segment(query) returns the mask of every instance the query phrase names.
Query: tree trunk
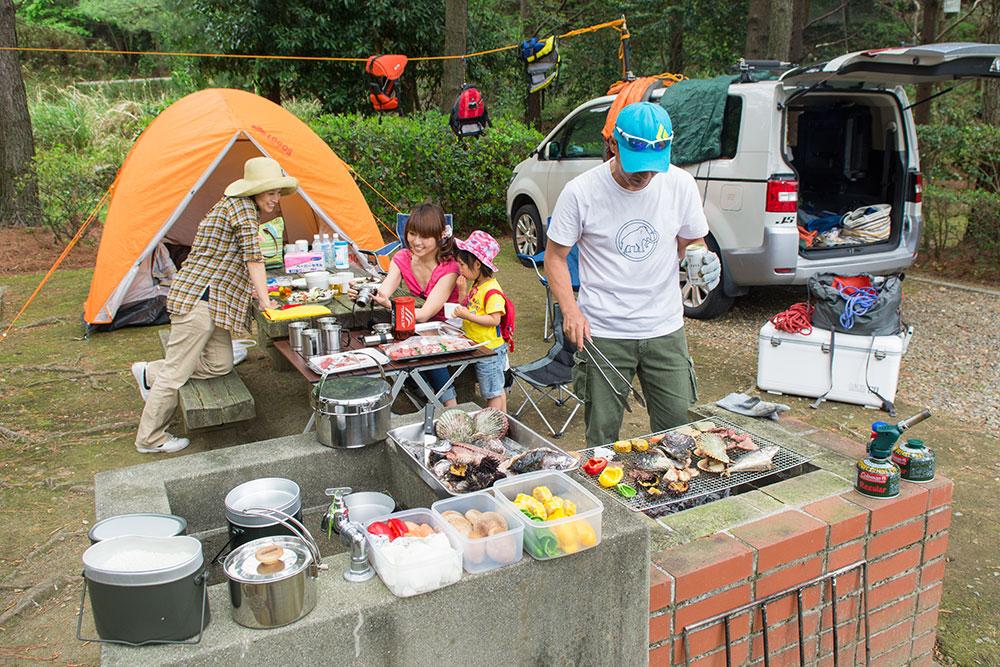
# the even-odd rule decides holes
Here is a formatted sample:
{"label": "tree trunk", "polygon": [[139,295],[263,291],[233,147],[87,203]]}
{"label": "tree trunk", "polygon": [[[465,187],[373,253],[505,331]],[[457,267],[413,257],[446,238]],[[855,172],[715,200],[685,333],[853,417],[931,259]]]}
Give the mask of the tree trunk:
{"label": "tree trunk", "polygon": [[[444,55],[461,55],[467,53],[467,31],[468,13],[467,0],[445,0],[445,28]],[[449,113],[456,95],[465,81],[465,61],[461,59],[443,60],[443,66],[440,97],[440,108],[443,113]]]}
{"label": "tree trunk", "polygon": [[760,59],[767,58],[769,20],[771,0],[749,0],[747,7],[746,38],[744,52],[744,57],[748,59]]}
{"label": "tree trunk", "polygon": [[[34,146],[31,122],[27,105],[26,94],[17,52],[3,50],[0,54],[0,225],[28,225],[41,223],[42,216],[34,170]],[[0,46],[13,47],[17,45],[15,26],[15,11],[11,0],[0,0]]]}
{"label": "tree trunk", "polygon": [[678,0],[674,0],[671,4],[670,9],[670,15],[672,18],[670,31],[668,37],[668,62],[667,67],[668,71],[675,73],[682,73],[684,66],[684,20],[683,7]]}
{"label": "tree trunk", "polygon": [[[530,125],[536,129],[540,129],[541,121],[541,92],[532,94],[525,92],[525,113],[524,120],[526,124]],[[522,29],[522,35],[529,36],[527,34],[531,11],[529,0],[519,0],[519,11]],[[526,84],[521,84],[525,86],[525,90],[527,90]]]}
{"label": "tree trunk", "polygon": [[805,27],[808,21],[809,16],[810,4],[809,0],[793,0],[791,35],[788,60],[793,63],[801,64],[805,55],[804,50],[804,37]]}
{"label": "tree trunk", "polygon": [[[992,78],[986,78],[981,81],[982,89],[982,118],[984,123],[995,127],[1000,126],[1000,81]],[[1000,0],[989,0],[986,9],[983,14],[980,32],[981,42],[993,44],[1000,43]]]}
{"label": "tree trunk", "polygon": [[260,92],[261,96],[279,105],[281,104],[281,86],[280,79],[276,76],[264,76],[260,83]]}
{"label": "tree trunk", "polygon": [[767,46],[767,57],[783,61],[789,61],[792,36],[794,5],[793,0],[771,0],[768,21]]}
{"label": "tree trunk", "polygon": [[[935,42],[937,37],[938,19],[942,9],[941,0],[924,0],[923,9],[921,35],[921,43],[926,44]],[[914,120],[918,124],[926,124],[930,122],[933,102],[924,102],[913,109]],[[933,84],[925,83],[916,85],[916,102],[931,96],[934,90]]]}

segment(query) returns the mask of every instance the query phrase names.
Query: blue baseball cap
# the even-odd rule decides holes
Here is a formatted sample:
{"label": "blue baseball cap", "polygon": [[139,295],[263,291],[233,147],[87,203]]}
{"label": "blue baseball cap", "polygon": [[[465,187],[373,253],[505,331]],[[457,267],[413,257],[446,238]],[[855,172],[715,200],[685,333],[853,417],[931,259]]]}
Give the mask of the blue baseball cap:
{"label": "blue baseball cap", "polygon": [[623,107],[617,117],[613,134],[616,138],[620,163],[625,172],[640,172],[644,171],[665,172],[670,168],[670,151],[673,135],[671,119],[667,111],[660,105],[649,102],[637,102]]}

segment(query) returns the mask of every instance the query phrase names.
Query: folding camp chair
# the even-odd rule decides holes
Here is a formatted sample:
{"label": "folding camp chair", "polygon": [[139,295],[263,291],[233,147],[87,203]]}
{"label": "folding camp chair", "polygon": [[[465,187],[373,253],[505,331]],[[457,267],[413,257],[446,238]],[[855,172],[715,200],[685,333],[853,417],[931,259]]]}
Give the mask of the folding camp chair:
{"label": "folding camp chair", "polygon": [[[561,437],[582,405],[582,401],[573,393],[571,388],[575,346],[564,338],[561,312],[557,303],[553,307],[553,315],[552,324],[555,342],[543,358],[512,368],[515,383],[525,395],[525,399],[520,406],[513,414],[517,418],[529,404],[542,420],[554,438]],[[569,402],[573,404],[572,410],[558,431],[552,426],[539,405],[545,399],[551,400],[556,406],[566,406]],[[537,399],[532,396],[532,392],[538,392]]]}
{"label": "folding camp chair", "polygon": [[[540,271],[539,266],[544,263],[545,251],[544,249],[534,255],[528,255],[517,253],[517,257],[523,261],[530,262],[540,283],[546,289],[546,309],[543,330],[543,340],[549,340],[552,336],[554,329],[554,311],[555,301],[552,296],[551,289],[546,276]],[[571,285],[575,295],[580,290],[579,266],[579,254],[578,247],[574,244],[567,257],[567,263],[570,275]]]}
{"label": "folding camp chair", "polygon": [[[385,273],[382,269],[378,260],[382,257],[389,257],[403,247],[403,238],[405,227],[409,217],[409,214],[398,213],[396,220],[396,229],[397,239],[376,250],[360,250],[359,252],[372,258],[374,267],[381,273]],[[453,215],[445,213],[446,234],[451,234],[453,227]]]}

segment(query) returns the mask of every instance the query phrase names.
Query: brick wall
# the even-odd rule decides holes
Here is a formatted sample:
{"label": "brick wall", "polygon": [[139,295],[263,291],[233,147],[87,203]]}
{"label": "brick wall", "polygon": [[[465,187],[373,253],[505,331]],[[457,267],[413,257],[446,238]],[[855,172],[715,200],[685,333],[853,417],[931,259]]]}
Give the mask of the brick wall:
{"label": "brick wall", "polygon": [[[872,665],[931,665],[951,514],[952,481],[940,477],[924,485],[903,482],[900,496],[886,500],[868,498],[853,491],[782,511],[750,523],[653,554],[650,575],[649,663],[655,666],[684,665],[683,627],[781,591],[860,560],[869,562],[869,597]],[[837,578],[837,612],[840,664],[864,664],[864,630],[860,597],[861,575],[859,568]],[[807,664],[833,665],[833,640],[829,582],[805,589],[803,596],[805,646]],[[770,665],[797,665],[799,661],[795,595],[788,596],[767,605]],[[730,626],[734,665],[761,663],[763,655],[760,611],[735,617]],[[725,665],[724,627],[721,623],[690,634],[691,665]]]}

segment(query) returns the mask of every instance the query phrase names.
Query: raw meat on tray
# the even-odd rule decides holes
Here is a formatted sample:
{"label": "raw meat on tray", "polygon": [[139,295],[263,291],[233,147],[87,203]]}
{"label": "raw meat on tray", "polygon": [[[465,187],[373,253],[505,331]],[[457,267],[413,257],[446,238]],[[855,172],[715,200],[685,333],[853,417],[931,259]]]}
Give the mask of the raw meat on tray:
{"label": "raw meat on tray", "polygon": [[391,360],[400,360],[463,351],[469,349],[475,345],[468,339],[460,336],[415,336],[405,340],[379,346]]}

